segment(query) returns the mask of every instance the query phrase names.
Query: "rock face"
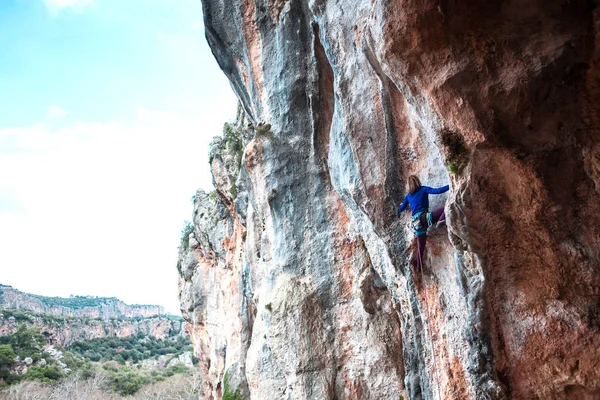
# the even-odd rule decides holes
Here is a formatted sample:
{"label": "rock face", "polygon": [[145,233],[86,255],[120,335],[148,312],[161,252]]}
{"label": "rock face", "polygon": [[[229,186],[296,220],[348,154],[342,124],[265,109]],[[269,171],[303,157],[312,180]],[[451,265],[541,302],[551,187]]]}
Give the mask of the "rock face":
{"label": "rock face", "polygon": [[164,308],[156,305],[129,305],[115,298],[101,298],[89,296],[73,296],[69,298],[51,297],[42,296],[25,293],[15,289],[10,286],[0,285],[0,308],[30,310],[39,313],[75,317],[100,318],[106,319],[111,318],[116,318],[151,317],[164,314]]}
{"label": "rock face", "polygon": [[163,317],[140,318],[134,319],[115,318],[107,320],[87,318],[67,317],[54,317],[42,314],[26,314],[25,317],[16,318],[5,310],[0,310],[0,336],[5,336],[15,332],[21,324],[38,327],[45,337],[48,343],[55,344],[65,347],[74,342],[106,337],[128,337],[134,335],[141,334],[159,339],[164,339],[186,334],[184,322]]}
{"label": "rock face", "polygon": [[[225,384],[250,399],[464,399],[600,398],[600,92],[600,10],[594,1],[547,0],[442,2],[406,0],[203,0],[207,40],[244,107],[249,124],[239,117],[236,131],[243,144],[239,152],[233,140],[218,140],[210,158],[217,196],[198,193],[195,202],[194,231],[179,255],[181,302],[201,365],[207,374],[204,398],[218,398]],[[398,216],[394,208],[403,200],[406,177],[414,173],[430,187],[451,183],[449,195],[431,197],[432,208],[446,204],[447,228],[430,232],[423,273],[414,270],[414,238],[406,226],[409,215]]]}
{"label": "rock face", "polygon": [[45,336],[48,343],[66,346],[73,342],[105,337],[124,337],[141,334],[159,339],[163,339],[186,334],[185,323],[181,318],[161,315],[165,312],[161,306],[141,305],[130,306],[115,298],[100,298],[84,296],[65,298],[40,296],[21,292],[9,286],[0,285],[0,336],[8,335],[16,331],[21,324],[38,327]]}
{"label": "rock face", "polygon": [[193,356],[192,352],[188,351],[181,354],[178,357],[174,357],[169,361],[168,366],[172,366],[181,365],[186,367],[193,368],[194,367],[193,362]]}

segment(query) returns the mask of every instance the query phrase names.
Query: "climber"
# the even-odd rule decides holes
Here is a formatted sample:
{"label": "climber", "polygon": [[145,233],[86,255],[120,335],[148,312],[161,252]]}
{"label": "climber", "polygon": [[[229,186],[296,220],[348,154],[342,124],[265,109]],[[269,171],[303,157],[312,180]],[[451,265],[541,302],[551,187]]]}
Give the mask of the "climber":
{"label": "climber", "polygon": [[427,234],[427,229],[435,223],[437,228],[445,223],[445,217],[444,208],[437,209],[429,213],[429,203],[428,194],[440,194],[450,190],[448,185],[438,188],[432,188],[427,186],[423,186],[417,176],[412,175],[408,177],[406,188],[407,194],[403,202],[398,208],[399,212],[403,212],[409,204],[412,212],[412,221],[410,225],[411,229],[416,236],[418,245],[417,260],[417,267],[422,271],[423,261],[423,256],[426,244]]}

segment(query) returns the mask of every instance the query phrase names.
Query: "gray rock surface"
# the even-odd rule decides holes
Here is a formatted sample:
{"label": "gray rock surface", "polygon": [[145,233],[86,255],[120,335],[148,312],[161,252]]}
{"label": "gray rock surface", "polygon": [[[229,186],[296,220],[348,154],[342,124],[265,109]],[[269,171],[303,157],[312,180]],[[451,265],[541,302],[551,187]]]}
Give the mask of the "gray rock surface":
{"label": "gray rock surface", "polygon": [[[599,12],[592,3],[559,1],[475,2],[320,0],[203,0],[207,39],[218,62],[243,105],[249,125],[236,124],[243,146],[241,158],[221,141],[214,143],[211,165],[217,196],[197,192],[193,234],[179,253],[180,299],[205,379],[205,398],[220,398],[227,374],[229,388],[251,399],[411,399],[594,398],[600,395],[598,307],[600,250],[600,152],[600,60]],[[409,216],[396,216],[396,207],[403,199],[406,176],[416,173],[427,186],[452,185],[448,195],[431,197],[431,209],[445,205],[449,225],[429,235],[424,272],[414,270],[415,243],[406,225]]]}
{"label": "gray rock surface", "polygon": [[188,351],[183,353],[176,357],[173,357],[169,362],[167,366],[171,366],[180,365],[187,367],[192,368],[194,367],[193,362],[193,353]]}

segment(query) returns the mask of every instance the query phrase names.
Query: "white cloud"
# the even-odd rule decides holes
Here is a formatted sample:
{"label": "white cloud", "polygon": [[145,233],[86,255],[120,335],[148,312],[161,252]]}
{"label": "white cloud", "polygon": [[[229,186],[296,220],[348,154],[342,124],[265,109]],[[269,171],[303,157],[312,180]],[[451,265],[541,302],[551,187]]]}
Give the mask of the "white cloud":
{"label": "white cloud", "polygon": [[0,182],[0,265],[2,269],[1,283],[10,284],[22,290],[45,295],[66,295],[71,294],[115,296],[131,303],[159,303],[172,312],[178,312],[176,258],[182,221],[191,219],[192,207],[190,199],[197,187],[211,188],[207,157],[209,138],[221,132],[221,121],[212,122],[207,114],[201,112],[193,116],[184,116],[175,112],[140,108],[133,122],[81,122],[58,126],[46,124],[0,130]]}
{"label": "white cloud", "polygon": [[46,118],[49,119],[53,120],[60,119],[64,117],[69,114],[69,111],[61,107],[57,106],[49,106],[46,112]]}
{"label": "white cloud", "polygon": [[62,10],[69,9],[76,13],[82,13],[85,8],[89,6],[94,4],[94,0],[44,0],[45,5],[51,14],[55,15],[59,14]]}

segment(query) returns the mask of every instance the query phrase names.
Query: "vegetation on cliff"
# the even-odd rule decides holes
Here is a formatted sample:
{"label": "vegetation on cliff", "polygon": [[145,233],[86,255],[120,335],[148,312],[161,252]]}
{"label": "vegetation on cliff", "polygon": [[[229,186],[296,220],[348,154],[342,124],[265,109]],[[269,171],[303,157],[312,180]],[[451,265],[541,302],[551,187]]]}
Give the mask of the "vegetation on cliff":
{"label": "vegetation on cliff", "polygon": [[242,106],[238,103],[236,118],[234,123],[224,123],[222,136],[215,136],[210,146],[209,158],[209,162],[212,166],[215,157],[221,162],[227,172],[227,178],[229,182],[228,194],[234,199],[237,197],[238,192],[237,181],[240,174],[243,153],[245,144],[251,137],[251,133],[247,127],[247,118]]}
{"label": "vegetation on cliff", "polygon": [[57,297],[49,297],[38,295],[30,295],[51,307],[59,306],[68,308],[79,309],[89,307],[98,307],[109,303],[118,301],[118,299],[114,297],[106,297],[84,296],[71,296],[67,298]]}
{"label": "vegetation on cliff", "polygon": [[83,364],[84,360],[71,354],[61,354],[60,358],[54,357],[44,349],[45,339],[38,328],[29,328],[24,323],[12,334],[0,337],[0,387],[9,385],[24,380],[39,380],[45,382],[55,381]]}
{"label": "vegetation on cliff", "polygon": [[241,394],[239,390],[234,390],[230,387],[229,380],[229,371],[228,371],[224,374],[223,381],[223,391],[222,400],[241,400],[243,399]]}
{"label": "vegetation on cliff", "polygon": [[189,221],[185,221],[182,229],[180,242],[183,249],[187,250],[189,247],[189,235],[193,232],[194,228],[193,224]]}
{"label": "vegetation on cliff", "polygon": [[99,318],[79,317],[62,316],[43,313],[38,313],[26,310],[6,309],[0,309],[0,318],[9,319],[14,318],[15,321],[23,323],[34,323],[36,319],[38,319],[45,324],[60,325],[77,322],[78,323],[89,324],[95,321],[103,321]]}
{"label": "vegetation on cliff", "polygon": [[0,309],[0,332],[6,334],[15,332],[20,324],[38,327],[44,334],[48,343],[67,347],[75,342],[85,341],[95,338],[105,338],[141,335],[159,339],[166,339],[179,336],[184,326],[183,318],[179,316],[127,317],[123,318],[111,318],[105,319],[101,318],[79,317],[38,313],[26,310],[12,310]]}
{"label": "vegetation on cliff", "polygon": [[113,360],[123,364],[129,361],[136,363],[140,361],[153,358],[162,355],[170,355],[172,359],[184,353],[193,351],[189,338],[181,336],[177,338],[162,340],[138,334],[139,335],[122,338],[117,338],[113,337],[92,339],[94,340],[75,342],[66,348],[92,361],[109,361]]}

